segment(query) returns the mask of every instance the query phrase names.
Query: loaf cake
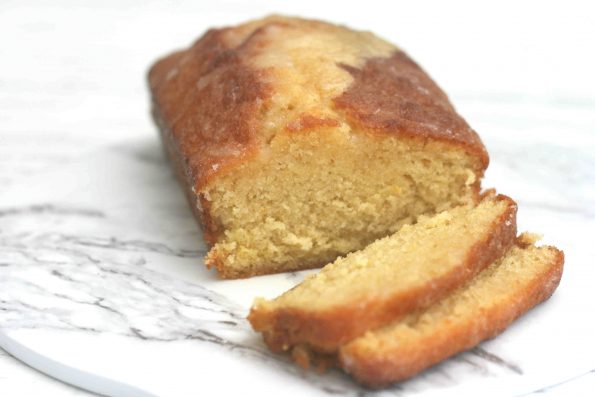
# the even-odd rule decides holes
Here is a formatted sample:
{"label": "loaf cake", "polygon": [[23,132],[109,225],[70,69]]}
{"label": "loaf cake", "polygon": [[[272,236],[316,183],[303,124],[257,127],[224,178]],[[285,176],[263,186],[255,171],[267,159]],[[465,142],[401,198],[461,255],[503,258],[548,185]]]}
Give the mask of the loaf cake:
{"label": "loaf cake", "polygon": [[521,236],[518,245],[512,248],[509,253],[482,272],[468,284],[438,303],[426,309],[412,313],[383,328],[366,334],[342,346],[339,351],[339,365],[363,384],[376,387],[411,377],[422,370],[455,354],[473,347],[483,340],[496,336],[529,309],[548,298],[558,286],[563,268],[564,254],[553,246],[535,247],[526,236]]}
{"label": "loaf cake", "polygon": [[369,330],[378,328],[414,310],[428,306],[462,285],[509,250],[516,238],[516,205],[509,197],[488,195],[477,206],[469,205],[459,206],[430,217],[423,217],[413,225],[405,225],[393,235],[380,239],[361,250],[340,258],[273,301],[256,300],[248,318],[255,330],[263,333],[267,345],[274,351],[290,350],[295,346],[306,347],[314,351],[327,353],[335,351],[341,345]]}
{"label": "loaf cake", "polygon": [[317,267],[393,233],[422,214],[429,214],[476,201],[489,156],[478,136],[457,113],[445,94],[406,53],[375,35],[319,21],[273,16],[234,27],[209,30],[188,49],[178,51],[154,63],[149,73],[153,114],[169,155],[195,213],[203,226],[205,239],[210,248],[205,265],[216,268],[222,278],[231,278]]}

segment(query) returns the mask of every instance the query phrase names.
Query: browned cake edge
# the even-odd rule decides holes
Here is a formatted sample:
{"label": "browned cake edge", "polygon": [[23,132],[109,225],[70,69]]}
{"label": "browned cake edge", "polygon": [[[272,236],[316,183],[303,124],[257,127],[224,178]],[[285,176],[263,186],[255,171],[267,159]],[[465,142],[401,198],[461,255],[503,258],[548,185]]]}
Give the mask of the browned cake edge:
{"label": "browned cake edge", "polygon": [[480,313],[472,320],[444,329],[426,338],[415,346],[403,346],[389,350],[384,350],[378,355],[370,356],[364,353],[345,347],[340,350],[338,361],[338,365],[342,367],[359,382],[373,388],[381,387],[393,382],[407,379],[412,377],[421,371],[438,363],[451,356],[469,349],[483,341],[494,337],[501,333],[516,319],[535,306],[551,296],[559,284],[563,270],[564,258],[563,252],[554,247],[546,247],[556,252],[551,266],[543,273],[536,277],[517,295],[511,297],[507,303],[492,307]]}
{"label": "browned cake edge", "polygon": [[464,261],[460,265],[444,276],[429,280],[421,287],[406,292],[360,302],[356,305],[349,305],[322,312],[316,312],[293,308],[280,308],[273,311],[252,306],[248,319],[255,331],[262,332],[265,342],[272,351],[279,352],[290,350],[294,345],[304,345],[313,351],[326,353],[335,351],[342,344],[368,331],[381,327],[414,310],[426,307],[439,300],[472,278],[486,267],[506,253],[514,243],[516,236],[516,218],[517,204],[507,196],[499,195],[495,199],[506,201],[509,208],[492,224],[492,229],[483,240],[475,244],[470,250]]}
{"label": "browned cake edge", "polygon": [[361,70],[347,65],[339,65],[353,76],[353,82],[342,94],[332,100],[334,105],[353,126],[372,134],[387,134],[421,141],[434,140],[460,147],[478,161],[476,172],[480,180],[489,163],[489,156],[479,136],[457,112],[446,94],[423,69],[403,51],[398,50],[388,57],[367,59]]}
{"label": "browned cake edge", "polygon": [[226,266],[222,258],[211,253],[214,251],[209,251],[205,259],[206,268],[215,268],[217,271],[220,278],[225,279],[239,279],[248,278],[256,276],[276,274],[281,273],[295,271],[299,271],[320,268],[326,264],[319,261],[305,262],[298,268],[294,266],[290,267],[286,265],[272,264],[266,267],[259,266],[256,270],[250,268],[242,269],[230,268]]}
{"label": "browned cake edge", "polygon": [[193,188],[192,176],[188,173],[187,169],[184,165],[184,157],[180,155],[172,135],[168,132],[169,130],[163,123],[160,115],[158,109],[154,107],[152,111],[152,115],[155,122],[159,127],[160,135],[165,154],[173,169],[177,179],[182,188],[187,201],[192,212],[195,218],[199,223],[203,232],[203,238],[209,247],[216,243],[218,235],[217,228],[210,215],[209,206],[209,202],[196,194]]}

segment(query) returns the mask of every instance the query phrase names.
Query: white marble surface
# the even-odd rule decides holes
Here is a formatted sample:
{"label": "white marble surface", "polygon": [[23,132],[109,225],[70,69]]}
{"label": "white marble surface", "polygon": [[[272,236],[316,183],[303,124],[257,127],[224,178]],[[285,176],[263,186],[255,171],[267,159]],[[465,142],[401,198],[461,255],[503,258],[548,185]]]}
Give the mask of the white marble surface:
{"label": "white marble surface", "polygon": [[[280,392],[288,383],[293,387],[285,395],[371,394],[335,371],[322,376],[300,370],[284,358],[270,354],[244,319],[254,295],[275,296],[301,280],[306,272],[260,277],[247,280],[222,281],[202,266],[204,251],[200,234],[154,138],[145,138],[116,145],[6,191],[0,199],[0,245],[3,255],[0,280],[0,345],[32,366],[75,385],[108,395],[189,395],[212,389],[227,394],[258,394]],[[545,204],[524,199],[527,177],[510,166],[493,165],[495,177],[506,176],[498,184],[521,199],[522,227],[537,228],[566,250],[569,263],[562,286],[552,299],[521,319],[504,334],[413,379],[374,395],[427,395],[438,390],[444,395],[478,392],[487,388],[495,395],[516,395],[536,390],[589,372],[594,366],[595,346],[592,342],[595,323],[582,314],[595,311],[590,284],[583,282],[594,276],[589,263],[593,254],[588,235],[595,222],[572,224],[585,215],[565,209],[565,196],[534,179],[530,190],[546,189],[552,198]],[[565,335],[574,343],[550,343],[560,335]],[[541,352],[546,348],[552,360],[544,361]],[[225,382],[231,372],[235,382]],[[576,234],[567,234],[571,225]]]}
{"label": "white marble surface", "polygon": [[[306,1],[272,7],[270,3],[229,1],[213,3],[102,2],[91,9],[76,2],[33,3],[10,1],[0,3],[0,212],[0,285],[0,329],[14,341],[24,341],[34,354],[26,357],[55,375],[74,383],[81,380],[97,387],[103,380],[87,376],[105,363],[121,382],[144,378],[160,368],[149,364],[126,379],[126,362],[107,353],[120,349],[163,356],[174,379],[189,379],[205,387],[217,378],[210,365],[201,373],[196,358],[180,358],[197,342],[195,320],[217,325],[215,337],[204,343],[210,358],[221,356],[219,340],[241,345],[219,363],[247,381],[233,382],[246,395],[249,376],[266,377],[270,370],[300,391],[317,385],[351,391],[358,389],[336,373],[325,379],[303,374],[277,361],[245,370],[236,366],[245,360],[271,360],[240,320],[254,290],[271,294],[298,280],[280,277],[276,283],[264,278],[251,281],[251,287],[217,282],[195,263],[198,246],[195,226],[155,148],[154,131],[148,116],[143,72],[154,57],[192,40],[209,25],[233,22],[275,10],[325,18],[376,31],[407,48],[450,94],[460,111],[482,135],[493,161],[486,181],[520,201],[519,226],[546,233],[546,241],[557,243],[567,254],[566,272],[559,293],[531,317],[488,345],[509,360],[505,345],[537,333],[531,342],[539,342],[543,322],[567,325],[535,350],[543,351],[543,360],[561,368],[539,387],[549,395],[579,395],[595,389],[595,373],[577,367],[593,358],[593,342],[580,338],[580,332],[593,332],[593,321],[582,313],[592,313],[592,239],[595,223],[595,81],[592,77],[595,19],[586,2],[565,2],[563,7],[544,3],[502,4],[493,9],[462,2],[457,10],[437,3],[419,5],[367,2],[389,12],[361,11],[357,5],[335,7]],[[85,395],[83,391],[59,384],[0,353],[0,392],[4,395]],[[170,186],[167,195],[151,203],[158,219],[135,219],[142,230],[120,229],[136,190],[153,179],[157,187]],[[469,376],[488,381],[479,351],[447,364]],[[91,359],[81,363],[79,346],[97,346],[95,327],[112,349],[88,349]],[[224,300],[211,307],[196,306],[206,286]],[[117,297],[139,294],[151,301],[128,312],[131,303]],[[146,177],[133,186],[120,186],[123,177],[135,170]],[[84,170],[102,170],[99,190],[91,180],[81,180]],[[163,395],[183,394],[184,390],[152,383],[153,390]],[[81,280],[64,280],[58,275],[75,265]],[[556,387],[549,387],[559,375],[579,377]],[[486,372],[506,376],[509,371],[493,363]],[[154,339],[186,339],[178,348]],[[78,363],[88,374],[64,369],[67,363]],[[172,235],[160,234],[161,226],[180,228]],[[118,200],[103,195],[110,188],[122,194]],[[420,386],[410,383],[397,391],[402,395]],[[158,271],[165,257],[172,273]],[[227,307],[227,312],[211,316],[213,307]],[[576,357],[559,356],[560,349],[576,352]],[[120,287],[116,293],[100,286]],[[158,290],[170,285],[175,292]],[[23,297],[29,306],[17,306]],[[562,318],[573,319],[574,323],[564,324]],[[443,379],[435,387],[449,384]],[[128,274],[113,273],[125,269]]]}

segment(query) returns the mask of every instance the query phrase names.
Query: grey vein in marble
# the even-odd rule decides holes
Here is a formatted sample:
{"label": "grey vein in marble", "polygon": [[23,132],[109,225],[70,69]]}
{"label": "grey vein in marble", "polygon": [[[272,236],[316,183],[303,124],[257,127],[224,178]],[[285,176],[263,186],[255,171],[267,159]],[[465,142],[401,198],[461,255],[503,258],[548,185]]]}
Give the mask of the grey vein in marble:
{"label": "grey vein in marble", "polygon": [[[120,244],[81,244],[81,240],[53,233],[36,235],[19,236],[20,244],[2,235],[0,246],[3,253],[18,261],[18,266],[11,266],[2,273],[0,282],[5,292],[0,303],[0,320],[4,329],[35,329],[39,328],[92,333],[109,333],[147,340],[165,342],[189,340],[216,345],[241,356],[282,364],[280,368],[308,381],[319,384],[322,389],[345,395],[361,389],[339,374],[323,377],[301,371],[283,357],[270,354],[252,332],[245,318],[245,310],[221,295],[200,286],[176,280],[144,268],[144,260],[126,256],[128,250]],[[146,252],[161,255],[180,255],[178,251],[161,245],[139,242]],[[35,305],[20,297],[36,296]],[[85,319],[77,319],[76,312],[86,312]],[[31,277],[23,278],[23,270]],[[14,296],[10,291],[19,291]],[[53,255],[59,251],[59,258]]]}

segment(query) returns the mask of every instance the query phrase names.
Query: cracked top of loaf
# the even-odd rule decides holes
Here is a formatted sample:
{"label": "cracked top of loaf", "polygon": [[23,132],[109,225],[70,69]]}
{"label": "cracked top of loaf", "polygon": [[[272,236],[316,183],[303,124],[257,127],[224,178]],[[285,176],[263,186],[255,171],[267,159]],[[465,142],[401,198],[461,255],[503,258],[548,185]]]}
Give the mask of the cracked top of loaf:
{"label": "cracked top of loaf", "polygon": [[155,117],[171,146],[183,160],[184,172],[195,192],[204,188],[213,177],[256,155],[266,155],[268,145],[280,134],[326,133],[330,127],[351,134],[389,134],[399,138],[443,142],[460,148],[476,159],[477,174],[482,174],[488,163],[488,155],[479,137],[457,113],[445,94],[419,66],[400,49],[368,32],[358,31],[324,22],[278,16],[271,16],[234,27],[209,30],[188,49],[176,52],[158,61],[151,69],[149,75]]}

